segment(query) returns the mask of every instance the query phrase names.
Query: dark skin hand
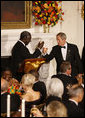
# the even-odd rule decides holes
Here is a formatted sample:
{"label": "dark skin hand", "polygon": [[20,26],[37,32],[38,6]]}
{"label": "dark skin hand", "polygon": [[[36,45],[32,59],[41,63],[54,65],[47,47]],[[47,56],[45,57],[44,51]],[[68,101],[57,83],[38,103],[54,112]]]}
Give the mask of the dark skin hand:
{"label": "dark skin hand", "polygon": [[40,42],[39,42],[37,47],[41,49],[43,47],[44,43],[44,41]]}

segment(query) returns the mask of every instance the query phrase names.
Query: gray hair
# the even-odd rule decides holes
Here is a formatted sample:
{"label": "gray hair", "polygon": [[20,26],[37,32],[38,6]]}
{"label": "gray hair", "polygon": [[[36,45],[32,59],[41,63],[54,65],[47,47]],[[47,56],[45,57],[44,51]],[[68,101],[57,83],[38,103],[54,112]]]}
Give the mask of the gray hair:
{"label": "gray hair", "polygon": [[79,95],[84,93],[84,90],[82,86],[78,86],[74,88],[70,88],[68,92],[69,96],[72,97],[78,97]]}
{"label": "gray hair", "polygon": [[49,117],[67,117],[67,109],[64,104],[56,100],[57,101],[53,101],[48,104],[46,109],[47,109],[48,118]]}
{"label": "gray hair", "polygon": [[56,35],[61,37],[61,38],[66,40],[67,37],[65,33],[61,32]]}
{"label": "gray hair", "polygon": [[47,89],[47,93],[48,97],[50,95],[56,96],[62,98],[62,96],[64,92],[64,86],[61,80],[57,78],[52,78],[49,82],[49,84]]}

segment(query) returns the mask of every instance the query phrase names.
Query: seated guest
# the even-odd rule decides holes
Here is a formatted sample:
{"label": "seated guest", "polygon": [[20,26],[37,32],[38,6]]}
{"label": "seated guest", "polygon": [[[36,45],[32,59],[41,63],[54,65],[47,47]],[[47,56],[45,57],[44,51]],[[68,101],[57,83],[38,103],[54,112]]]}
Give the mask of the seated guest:
{"label": "seated guest", "polygon": [[70,88],[68,92],[69,96],[69,100],[64,101],[65,106],[66,105],[68,112],[68,117],[84,117],[84,110],[82,110],[80,106],[79,105],[79,104],[82,100],[84,96],[84,90],[82,86],[78,86]]}
{"label": "seated guest", "polygon": [[[52,101],[48,104],[46,108],[47,116],[48,117],[67,117],[67,109],[64,104],[59,101],[55,100],[57,101]],[[44,115],[36,108],[32,108],[31,111],[32,114],[33,112],[34,117],[44,117]]]}
{"label": "seated guest", "polygon": [[47,92],[47,96],[48,96],[46,101],[46,105],[50,103],[51,101],[56,100],[62,101],[62,96],[64,92],[64,86],[61,80],[57,78],[52,78],[54,79],[51,79],[48,85]]}
{"label": "seated guest", "polygon": [[2,78],[8,80],[6,81],[10,81],[12,78],[12,73],[10,68],[7,67],[3,69],[1,74]]}
{"label": "seated guest", "polygon": [[21,99],[25,99],[25,114],[26,118],[28,116],[30,116],[30,110],[32,106],[33,105],[37,105],[41,103],[40,100],[41,102],[41,95],[39,91],[34,91],[32,88],[34,83],[36,79],[35,76],[34,76],[31,74],[25,74],[22,76],[21,83],[24,90],[24,94],[22,96],[21,94]]}
{"label": "seated guest", "polygon": [[33,86],[33,90],[35,91],[39,91],[41,94],[41,103],[43,103],[47,96],[46,86],[44,82],[40,80],[39,79],[39,72],[34,70],[32,70],[28,73],[30,73],[36,77],[36,80]]}
{"label": "seated guest", "polygon": [[10,84],[14,84],[15,82],[15,84],[19,83],[17,79],[13,78],[12,72],[10,68],[7,67],[3,69],[1,75],[2,78],[7,80]]}
{"label": "seated guest", "polygon": [[[7,95],[10,93],[7,92],[9,85],[8,81],[4,79],[1,79],[1,113],[7,113]],[[15,94],[10,94],[10,103],[11,101],[10,105],[11,103],[10,110],[11,112],[18,111],[19,107],[20,107],[21,101],[19,95]]]}
{"label": "seated guest", "polygon": [[52,78],[57,77],[63,82],[64,86],[64,91],[63,98],[66,99],[68,98],[67,91],[68,93],[68,87],[74,85],[72,84],[77,84],[78,83],[77,79],[72,77],[71,74],[72,69],[71,71],[71,66],[70,62],[66,61],[65,61],[63,62],[62,63],[60,67],[60,73],[56,75],[53,75]]}
{"label": "seated guest", "polygon": [[20,95],[21,95],[21,93],[19,89],[20,85],[17,79],[16,79],[12,77],[12,73],[10,68],[7,67],[3,69],[2,74],[3,75],[1,75],[3,79],[5,79],[9,82],[9,86],[8,91],[10,94],[15,94],[16,93]]}

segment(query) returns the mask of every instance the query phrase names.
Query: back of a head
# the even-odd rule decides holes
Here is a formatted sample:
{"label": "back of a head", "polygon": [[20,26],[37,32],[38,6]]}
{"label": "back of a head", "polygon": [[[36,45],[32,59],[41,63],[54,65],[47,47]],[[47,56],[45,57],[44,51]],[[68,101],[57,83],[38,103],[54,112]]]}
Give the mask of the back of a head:
{"label": "back of a head", "polygon": [[31,34],[27,31],[23,31],[20,35],[20,40],[23,40],[25,38],[30,38],[31,36]]}
{"label": "back of a head", "polygon": [[37,81],[39,79],[39,75],[38,71],[32,70],[28,72],[30,73],[28,74],[31,74],[36,77]]}
{"label": "back of a head", "polygon": [[74,88],[70,88],[68,92],[70,98],[76,97],[80,97],[78,96],[82,95],[81,101],[83,98],[84,94],[84,90],[82,86],[78,86]]}
{"label": "back of a head", "polygon": [[28,85],[33,85],[35,82],[36,81],[36,77],[31,74],[24,74],[22,77],[21,82],[22,84],[26,85],[30,86]]}
{"label": "back of a head", "polygon": [[52,78],[49,83],[47,93],[49,97],[49,95],[56,96],[62,98],[62,96],[64,92],[64,86],[61,80],[57,78]]}
{"label": "back of a head", "polygon": [[1,92],[7,91],[8,89],[8,85],[9,85],[7,80],[6,80],[2,78],[1,81]]}
{"label": "back of a head", "polygon": [[53,101],[49,103],[46,109],[47,111],[48,118],[49,117],[67,117],[67,109],[64,104],[58,101]]}

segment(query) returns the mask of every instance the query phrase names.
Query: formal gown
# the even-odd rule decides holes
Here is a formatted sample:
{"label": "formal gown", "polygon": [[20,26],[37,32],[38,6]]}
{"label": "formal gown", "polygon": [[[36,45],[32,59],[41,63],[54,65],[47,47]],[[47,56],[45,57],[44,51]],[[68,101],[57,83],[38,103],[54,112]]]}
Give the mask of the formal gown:
{"label": "formal gown", "polygon": [[41,94],[40,97],[38,100],[32,101],[29,102],[25,101],[25,117],[30,117],[30,111],[33,106],[33,105],[37,105],[41,104]]}

